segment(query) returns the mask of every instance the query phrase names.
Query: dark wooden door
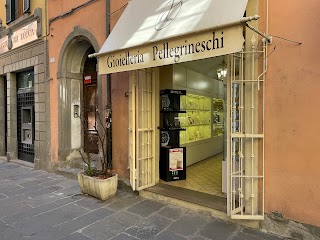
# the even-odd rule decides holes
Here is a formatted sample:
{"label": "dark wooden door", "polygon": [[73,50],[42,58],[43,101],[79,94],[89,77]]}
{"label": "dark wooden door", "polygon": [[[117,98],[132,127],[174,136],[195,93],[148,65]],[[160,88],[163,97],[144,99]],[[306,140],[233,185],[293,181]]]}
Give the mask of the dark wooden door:
{"label": "dark wooden door", "polygon": [[91,83],[93,84],[84,84],[84,113],[85,123],[86,125],[84,129],[84,148],[86,152],[94,153],[98,153],[99,148],[97,130],[96,132],[97,121],[97,117],[96,113],[97,109],[97,87],[96,83]]}

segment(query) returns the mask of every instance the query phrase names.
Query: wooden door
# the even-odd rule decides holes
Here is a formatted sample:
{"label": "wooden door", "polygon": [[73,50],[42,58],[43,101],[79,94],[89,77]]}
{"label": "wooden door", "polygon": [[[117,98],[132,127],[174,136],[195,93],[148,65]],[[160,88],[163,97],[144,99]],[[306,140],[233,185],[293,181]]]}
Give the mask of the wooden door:
{"label": "wooden door", "polygon": [[87,152],[94,153],[98,153],[99,149],[98,142],[98,137],[96,129],[97,120],[96,117],[96,112],[98,107],[97,102],[97,86],[96,82],[91,84],[84,84],[84,102],[83,109],[85,122],[86,126],[84,128],[84,150]]}

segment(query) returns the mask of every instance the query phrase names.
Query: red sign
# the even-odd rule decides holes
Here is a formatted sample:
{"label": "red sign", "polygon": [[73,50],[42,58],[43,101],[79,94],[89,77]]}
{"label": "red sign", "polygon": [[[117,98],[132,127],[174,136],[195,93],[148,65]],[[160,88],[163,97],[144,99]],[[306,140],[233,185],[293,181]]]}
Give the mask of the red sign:
{"label": "red sign", "polygon": [[84,84],[90,84],[91,82],[91,75],[84,75]]}

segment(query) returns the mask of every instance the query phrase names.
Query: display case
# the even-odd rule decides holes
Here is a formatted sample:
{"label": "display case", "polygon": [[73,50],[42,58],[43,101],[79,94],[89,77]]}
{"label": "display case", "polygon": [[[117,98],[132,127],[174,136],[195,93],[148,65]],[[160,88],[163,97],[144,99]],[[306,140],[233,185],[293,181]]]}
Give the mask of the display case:
{"label": "display case", "polygon": [[212,135],[213,137],[218,136],[222,136],[224,132],[224,102],[222,99],[214,98],[213,97],[212,108],[212,123],[213,121],[212,128]]}
{"label": "display case", "polygon": [[185,109],[186,111],[185,115],[180,114],[179,117],[181,125],[187,130],[184,132],[180,132],[180,144],[186,144],[197,141],[211,138],[211,99],[208,97],[192,94],[188,94],[182,98],[181,105],[181,109]]}
{"label": "display case", "polygon": [[160,133],[161,137],[160,142],[161,142],[160,149],[160,159],[159,163],[160,173],[160,179],[167,181],[181,180],[186,179],[186,147],[180,147],[181,142],[180,135],[181,132],[185,132],[184,123],[186,116],[186,111],[180,107],[184,104],[186,92],[185,90],[177,90],[167,89],[160,91],[161,102],[160,119]]}
{"label": "display case", "polygon": [[179,107],[184,104],[182,103],[185,99],[186,91],[184,90],[171,90],[167,89],[165,90],[161,90],[160,94],[161,98],[160,124],[161,143],[161,147],[179,147],[181,143],[180,142],[180,132],[187,130],[182,126],[184,126],[183,122],[185,121],[185,117],[186,111]]}

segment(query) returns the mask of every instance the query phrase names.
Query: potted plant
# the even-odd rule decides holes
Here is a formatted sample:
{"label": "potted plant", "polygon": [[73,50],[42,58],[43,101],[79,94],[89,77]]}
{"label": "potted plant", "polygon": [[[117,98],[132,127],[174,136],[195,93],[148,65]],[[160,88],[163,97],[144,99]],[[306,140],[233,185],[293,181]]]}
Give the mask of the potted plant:
{"label": "potted plant", "polygon": [[[83,172],[78,172],[78,180],[80,188],[82,192],[97,198],[103,201],[115,196],[117,191],[118,181],[118,175],[111,169],[111,165],[107,160],[107,151],[106,147],[108,128],[108,123],[106,127],[103,123],[102,117],[99,111],[97,109],[95,114],[96,118],[96,122],[94,126],[95,132],[97,136],[99,147],[99,161],[100,169],[93,165],[92,154],[87,150],[83,146],[79,151],[82,159],[85,164],[86,168]],[[82,115],[77,115],[80,119],[83,132],[85,135],[88,131],[88,120]],[[96,125],[98,121],[99,126]]]}

